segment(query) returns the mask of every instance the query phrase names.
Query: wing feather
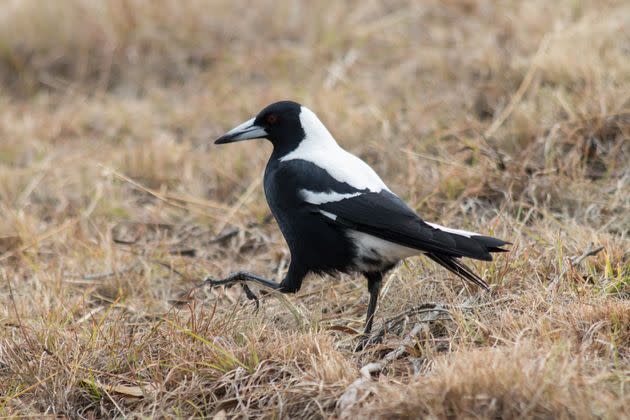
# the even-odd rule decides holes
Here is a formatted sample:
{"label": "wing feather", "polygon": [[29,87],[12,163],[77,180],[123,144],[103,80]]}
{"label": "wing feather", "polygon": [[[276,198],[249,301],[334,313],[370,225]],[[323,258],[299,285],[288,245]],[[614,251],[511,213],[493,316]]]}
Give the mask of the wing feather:
{"label": "wing feather", "polygon": [[499,240],[490,243],[490,249],[486,246],[485,241],[478,241],[476,236],[469,237],[455,234],[435,228],[426,223],[396,195],[386,190],[377,193],[369,192],[336,201],[332,201],[313,205],[315,210],[336,216],[333,222],[358,231],[370,234],[376,237],[425,252],[441,254],[452,257],[467,257],[484,260],[492,260],[490,253],[493,248],[506,243]]}

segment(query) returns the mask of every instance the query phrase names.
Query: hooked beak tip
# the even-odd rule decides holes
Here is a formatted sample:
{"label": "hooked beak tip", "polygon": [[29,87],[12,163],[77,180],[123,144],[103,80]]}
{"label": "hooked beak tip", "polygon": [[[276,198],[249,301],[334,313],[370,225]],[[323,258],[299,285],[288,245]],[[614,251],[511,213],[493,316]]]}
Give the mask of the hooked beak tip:
{"label": "hooked beak tip", "polygon": [[213,142],[216,145],[224,144],[229,142],[228,138],[225,137],[227,136],[222,136],[218,138]]}

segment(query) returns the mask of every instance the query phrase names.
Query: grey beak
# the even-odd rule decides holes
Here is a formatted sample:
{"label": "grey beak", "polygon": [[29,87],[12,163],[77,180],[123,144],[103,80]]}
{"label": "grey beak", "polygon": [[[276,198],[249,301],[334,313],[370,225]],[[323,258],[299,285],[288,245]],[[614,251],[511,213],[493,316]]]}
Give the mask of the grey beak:
{"label": "grey beak", "polygon": [[266,137],[268,133],[261,127],[254,124],[255,118],[253,118],[233,128],[213,142],[216,144],[223,144],[246,140]]}

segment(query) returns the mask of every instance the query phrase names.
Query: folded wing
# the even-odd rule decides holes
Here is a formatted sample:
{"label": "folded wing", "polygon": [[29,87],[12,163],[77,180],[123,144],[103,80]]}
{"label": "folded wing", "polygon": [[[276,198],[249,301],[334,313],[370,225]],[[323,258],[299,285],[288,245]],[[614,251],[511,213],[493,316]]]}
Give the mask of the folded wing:
{"label": "folded wing", "polygon": [[354,195],[334,201],[322,202],[312,205],[314,210],[318,211],[336,223],[345,227],[369,234],[379,238],[428,253],[436,253],[454,257],[467,257],[488,261],[493,260],[489,252],[497,252],[506,251],[499,247],[509,244],[501,240],[464,231],[457,231],[426,223],[397,196],[385,189],[377,193],[370,192]]}

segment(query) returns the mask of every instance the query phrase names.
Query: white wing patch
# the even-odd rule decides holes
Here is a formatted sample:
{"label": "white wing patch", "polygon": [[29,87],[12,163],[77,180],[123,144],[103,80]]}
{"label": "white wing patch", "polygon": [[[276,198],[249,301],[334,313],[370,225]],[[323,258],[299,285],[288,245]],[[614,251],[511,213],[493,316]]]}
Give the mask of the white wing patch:
{"label": "white wing patch", "polygon": [[337,217],[336,215],[329,212],[323,210],[319,210],[320,213],[326,217],[334,221],[336,221]]}
{"label": "white wing patch", "polygon": [[470,237],[475,236],[482,236],[478,233],[463,230],[448,228],[435,223],[425,222],[426,223],[436,229],[446,232],[470,238]]}
{"label": "white wing patch", "polygon": [[357,189],[362,190],[366,189],[377,193],[384,189],[390,191],[385,184],[370,166],[357,157],[346,151],[339,146],[328,130],[313,112],[302,105],[300,115],[300,121],[305,133],[305,137],[296,149],[281,158],[280,161],[299,159],[311,162],[324,170],[339,182],[344,182]]}
{"label": "white wing patch", "polygon": [[300,190],[302,196],[305,201],[311,204],[317,205],[330,202],[334,202],[349,198],[355,197],[361,195],[361,192],[353,193],[349,193],[325,192],[315,192],[305,189]]}

